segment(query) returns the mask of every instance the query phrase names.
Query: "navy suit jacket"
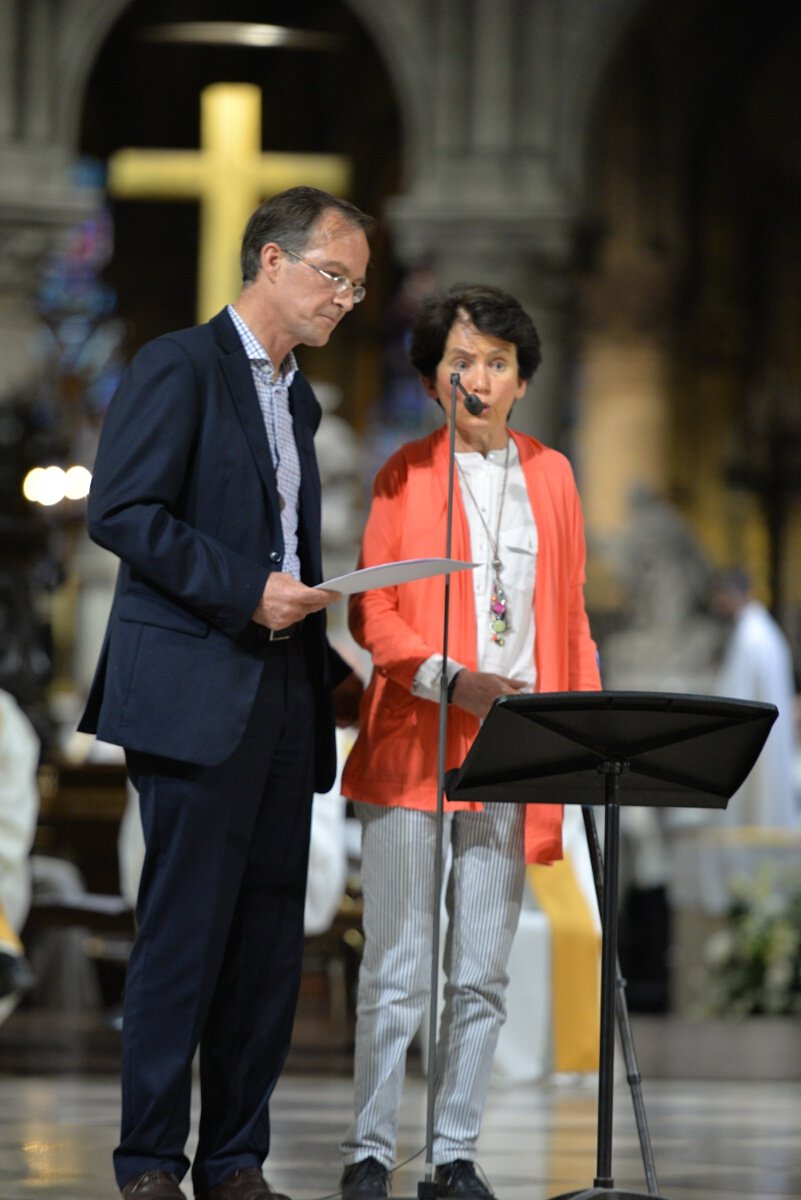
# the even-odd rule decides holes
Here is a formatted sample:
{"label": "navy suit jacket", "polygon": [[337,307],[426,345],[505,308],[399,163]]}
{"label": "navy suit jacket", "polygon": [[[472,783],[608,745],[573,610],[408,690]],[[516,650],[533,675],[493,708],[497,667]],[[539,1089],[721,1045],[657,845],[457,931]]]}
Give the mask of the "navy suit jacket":
{"label": "navy suit jacket", "polygon": [[[121,564],[104,644],[80,728],[126,748],[204,765],[221,764],[240,741],[263,670],[271,666],[259,649],[253,617],[270,571],[281,570],[284,551],[276,478],[249,362],[231,318],[223,311],[206,324],[164,336],[146,345],[133,359],[108,409],[101,436],[88,506],[89,535],[120,558]],[[320,535],[320,482],[312,440],[322,413],[307,381],[298,372],[289,393],[301,471],[299,546],[303,581],[311,585],[322,582]],[[317,700],[314,739],[316,790],[325,792],[332,784],[336,766],[331,686],[349,670],[326,642],[324,612],[306,617],[301,630]]]}

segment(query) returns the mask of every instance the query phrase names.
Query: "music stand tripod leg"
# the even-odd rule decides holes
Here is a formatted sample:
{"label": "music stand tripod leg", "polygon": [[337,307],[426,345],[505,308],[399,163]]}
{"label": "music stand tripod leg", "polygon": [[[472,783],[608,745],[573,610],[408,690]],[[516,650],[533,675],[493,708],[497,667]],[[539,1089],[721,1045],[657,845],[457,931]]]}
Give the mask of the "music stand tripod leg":
{"label": "music stand tripod leg", "polygon": [[[617,906],[619,827],[619,783],[626,766],[623,761],[608,759],[598,768],[605,777],[605,853],[603,867],[603,900],[600,904],[603,930],[601,995],[601,1024],[599,1068],[597,1154],[597,1175],[591,1188],[561,1194],[551,1200],[648,1200],[644,1194],[616,1188],[612,1174],[612,1142],[614,1063],[614,1023],[621,1013],[615,997],[620,995],[620,975],[617,957]],[[664,1200],[660,1193],[652,1190],[649,1178],[649,1195]]]}
{"label": "music stand tripod leg", "polygon": [[[647,1118],[641,1085],[642,1081],[630,1022],[626,991],[626,981],[616,960],[615,1008],[618,1030],[626,1068],[627,1081],[629,1085],[648,1191],[649,1195],[658,1196],[659,1190]],[[599,912],[603,912],[604,897],[603,862],[595,815],[591,805],[582,805],[582,813],[592,869]]]}

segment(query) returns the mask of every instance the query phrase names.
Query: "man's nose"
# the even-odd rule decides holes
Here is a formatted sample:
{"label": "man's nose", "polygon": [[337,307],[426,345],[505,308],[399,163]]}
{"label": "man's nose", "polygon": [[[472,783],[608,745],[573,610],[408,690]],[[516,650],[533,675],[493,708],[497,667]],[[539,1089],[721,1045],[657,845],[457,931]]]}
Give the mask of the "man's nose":
{"label": "man's nose", "polygon": [[334,299],[336,304],[347,312],[351,311],[354,307],[353,294],[353,290],[350,288],[344,292],[335,294]]}

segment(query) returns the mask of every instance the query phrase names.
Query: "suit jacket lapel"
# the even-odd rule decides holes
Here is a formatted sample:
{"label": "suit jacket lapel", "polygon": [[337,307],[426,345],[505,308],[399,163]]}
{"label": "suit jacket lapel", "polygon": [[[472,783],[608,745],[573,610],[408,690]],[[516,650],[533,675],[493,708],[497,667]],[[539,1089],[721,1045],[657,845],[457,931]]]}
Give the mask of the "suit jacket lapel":
{"label": "suit jacket lapel", "polygon": [[223,353],[221,357],[221,367],[257,468],[274,511],[279,512],[279,500],[276,477],[264,422],[253,379],[251,367],[238,334],[226,311],[212,319],[211,324]]}
{"label": "suit jacket lapel", "polygon": [[320,542],[320,522],[321,488],[314,446],[314,435],[320,416],[319,408],[310,387],[304,377],[298,373],[289,391],[289,402],[301,470],[301,478],[299,502],[299,549],[306,582],[318,583],[322,578],[322,564],[319,550]]}

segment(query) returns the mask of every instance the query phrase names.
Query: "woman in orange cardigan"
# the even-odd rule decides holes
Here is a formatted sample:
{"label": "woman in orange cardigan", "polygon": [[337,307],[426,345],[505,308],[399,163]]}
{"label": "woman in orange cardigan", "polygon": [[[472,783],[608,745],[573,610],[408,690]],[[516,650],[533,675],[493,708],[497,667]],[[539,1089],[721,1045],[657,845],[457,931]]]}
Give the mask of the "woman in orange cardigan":
{"label": "woman in orange cardigan", "polygon": [[[540,341],[530,318],[514,298],[496,288],[476,285],[427,298],[414,322],[410,354],[425,389],[445,410],[445,427],[393,454],[376,478],[360,566],[443,554],[445,546],[452,372],[482,401],[479,414],[457,404],[452,556],[480,566],[451,576],[446,771],[460,765],[491,703],[500,695],[523,691],[596,690],[601,685],[584,602],[585,545],[581,509],[570,465],[564,456],[507,427],[508,417],[540,362]],[[438,725],[444,597],[441,578],[360,593],[350,601],[350,631],[372,655],[373,673],[361,705],[359,735],[344,769],[343,793],[354,801],[362,827],[365,948],[359,979],[355,1064],[355,1118],[343,1142],[343,1200],[383,1200],[394,1160],[405,1056],[427,1003],[432,927]],[[433,1158],[439,1195],[489,1200],[494,1194],[475,1169],[476,1144],[499,1030],[505,1015],[506,965],[520,910],[526,862],[548,863],[560,858],[562,811],[559,806],[445,803],[445,842],[451,861],[446,897],[449,919],[445,956],[445,1002],[438,1043]]]}

